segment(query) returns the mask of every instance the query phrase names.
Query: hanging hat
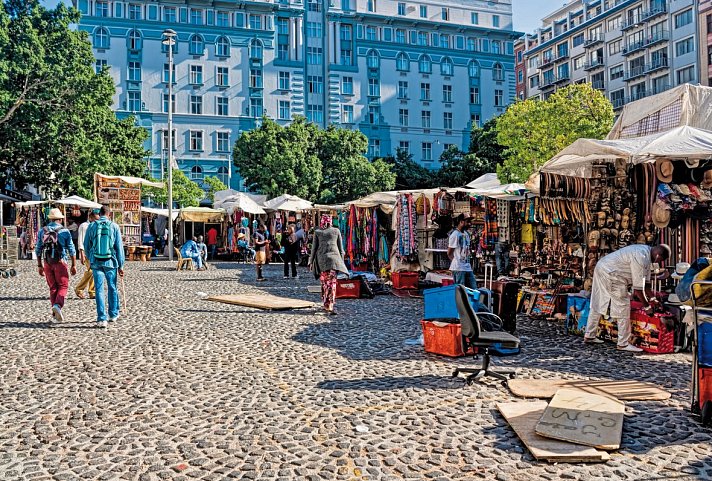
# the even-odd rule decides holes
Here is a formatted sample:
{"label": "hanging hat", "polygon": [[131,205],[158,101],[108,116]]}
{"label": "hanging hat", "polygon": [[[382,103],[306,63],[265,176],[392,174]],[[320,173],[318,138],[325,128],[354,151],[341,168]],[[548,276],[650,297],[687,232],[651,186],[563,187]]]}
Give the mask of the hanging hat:
{"label": "hanging hat", "polygon": [[652,212],[652,220],[656,227],[660,228],[664,228],[668,226],[670,219],[671,214],[669,210],[661,208],[657,203],[653,205]]}
{"label": "hanging hat", "polygon": [[673,176],[674,168],[672,161],[668,159],[658,159],[655,164],[656,174],[657,177],[660,182],[668,183],[672,181]]}
{"label": "hanging hat", "polygon": [[691,266],[690,263],[685,262],[681,262],[676,264],[675,268],[675,272],[672,276],[678,276],[682,277],[688,271]]}
{"label": "hanging hat", "polygon": [[52,208],[49,213],[48,218],[50,220],[55,220],[64,219],[65,217],[61,210],[57,208]]}
{"label": "hanging hat", "polygon": [[685,159],[685,163],[688,168],[693,169],[698,167],[700,163],[699,159]]}
{"label": "hanging hat", "polygon": [[238,239],[242,239],[246,237],[245,233],[241,233],[243,232],[239,233],[238,238]]}
{"label": "hanging hat", "polygon": [[677,184],[675,190],[679,192],[681,194],[685,196],[689,196],[691,195],[691,191],[689,187],[685,184]]}
{"label": "hanging hat", "polygon": [[701,181],[701,186],[704,188],[708,188],[712,187],[712,170],[706,170]]}

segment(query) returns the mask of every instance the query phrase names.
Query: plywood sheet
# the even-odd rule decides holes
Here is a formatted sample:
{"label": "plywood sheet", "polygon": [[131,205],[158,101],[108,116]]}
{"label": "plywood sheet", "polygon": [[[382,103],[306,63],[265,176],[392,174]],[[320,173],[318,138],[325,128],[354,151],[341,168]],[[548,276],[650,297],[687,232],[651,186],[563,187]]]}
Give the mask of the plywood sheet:
{"label": "plywood sheet", "polygon": [[535,429],[536,433],[543,436],[607,450],[614,450],[620,448],[625,408],[624,403],[611,397],[593,394],[574,389],[560,389],[551,400]]}
{"label": "plywood sheet", "polygon": [[597,462],[606,461],[610,458],[609,454],[591,447],[548,438],[536,434],[535,428],[547,406],[547,401],[534,401],[532,402],[497,403],[497,408],[504,417],[527,448],[537,460],[543,460],[551,462]]}
{"label": "plywood sheet", "polygon": [[248,295],[222,295],[209,297],[205,300],[216,302],[268,310],[286,310],[306,308],[310,308],[316,306],[313,302],[296,299],[280,297],[271,295],[254,294]]}
{"label": "plywood sheet", "polygon": [[593,394],[606,395],[614,397],[622,401],[630,401],[665,400],[671,397],[670,393],[651,383],[631,380],[619,381],[566,380],[536,379],[513,379],[508,381],[508,387],[514,395],[526,398],[552,398],[558,390],[563,388],[580,390]]}

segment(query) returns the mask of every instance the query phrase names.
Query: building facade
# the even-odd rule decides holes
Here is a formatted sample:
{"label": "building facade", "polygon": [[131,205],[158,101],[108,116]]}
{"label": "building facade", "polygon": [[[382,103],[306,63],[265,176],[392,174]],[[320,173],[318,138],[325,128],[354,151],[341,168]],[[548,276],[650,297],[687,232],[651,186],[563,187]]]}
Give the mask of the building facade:
{"label": "building facade", "polygon": [[699,15],[698,19],[699,37],[700,40],[698,53],[700,76],[700,83],[705,86],[712,86],[712,0],[700,0],[699,5]]}
{"label": "building facade", "polygon": [[[240,134],[257,126],[263,114],[285,125],[297,114],[323,127],[334,124],[363,131],[369,138],[368,156],[372,158],[394,153],[397,148],[408,149],[421,164],[435,168],[440,153],[450,145],[467,146],[470,127],[500,113],[515,97],[514,61],[511,0],[410,1],[374,0],[294,0],[233,2],[190,0],[182,2],[137,0],[132,1],[76,0],[83,17],[79,27],[89,33],[99,68],[108,68],[117,88],[114,100],[118,115],[134,114],[151,135],[149,168],[155,177],[161,177],[167,155],[168,81],[174,81],[174,156],[187,175],[197,181],[210,174],[220,177],[234,188],[242,187],[231,163],[232,146]],[[160,42],[165,28],[177,31],[174,72],[168,72],[167,47]]]}
{"label": "building facade", "polygon": [[616,109],[622,108],[626,103],[659,93],[682,83],[695,83],[699,82],[698,59],[698,14],[695,0],[575,0],[543,19],[543,26],[528,40],[524,55],[527,66],[527,97],[546,98],[558,89],[572,83],[589,82],[595,88],[604,92]]}

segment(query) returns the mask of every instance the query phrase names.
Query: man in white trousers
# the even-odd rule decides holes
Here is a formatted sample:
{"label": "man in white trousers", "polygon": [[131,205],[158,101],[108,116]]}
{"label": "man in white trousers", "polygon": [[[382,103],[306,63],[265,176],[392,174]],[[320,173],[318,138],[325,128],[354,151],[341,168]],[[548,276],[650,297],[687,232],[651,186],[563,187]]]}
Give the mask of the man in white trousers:
{"label": "man in white trousers", "polygon": [[590,310],[584,339],[584,343],[595,344],[604,342],[597,338],[598,325],[601,317],[607,313],[617,322],[618,338],[617,348],[622,351],[641,352],[641,349],[629,344],[631,332],[629,286],[632,286],[633,298],[643,303],[646,309],[658,303],[652,292],[646,288],[646,282],[650,282],[651,264],[656,262],[661,268],[665,260],[669,259],[671,252],[670,247],[664,244],[653,247],[637,244],[626,247],[607,255],[598,261],[594,270]]}

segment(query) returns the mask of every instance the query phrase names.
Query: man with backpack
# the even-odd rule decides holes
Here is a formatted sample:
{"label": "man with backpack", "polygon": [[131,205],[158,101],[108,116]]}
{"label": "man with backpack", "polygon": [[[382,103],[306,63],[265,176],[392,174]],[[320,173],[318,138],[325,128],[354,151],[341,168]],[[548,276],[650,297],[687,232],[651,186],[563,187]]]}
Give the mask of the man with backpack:
{"label": "man with backpack", "polygon": [[[35,251],[37,259],[39,275],[45,277],[50,290],[50,301],[52,305],[52,321],[63,321],[64,319],[62,311],[69,285],[69,273],[76,276],[76,254],[75,247],[72,242],[71,233],[59,222],[65,218],[59,208],[52,208],[48,216],[49,223],[39,231]],[[67,259],[71,259],[71,265],[68,271]]]}
{"label": "man with backpack", "polygon": [[[123,277],[124,273],[123,268],[125,261],[124,250],[119,226],[108,218],[110,211],[109,206],[102,206],[99,212],[100,217],[88,227],[84,240],[84,250],[93,272],[96,294],[97,316],[98,327],[103,328],[108,327],[108,323],[118,320],[120,307],[117,283],[117,276]],[[107,284],[108,298],[108,317],[104,295],[104,284]]]}

